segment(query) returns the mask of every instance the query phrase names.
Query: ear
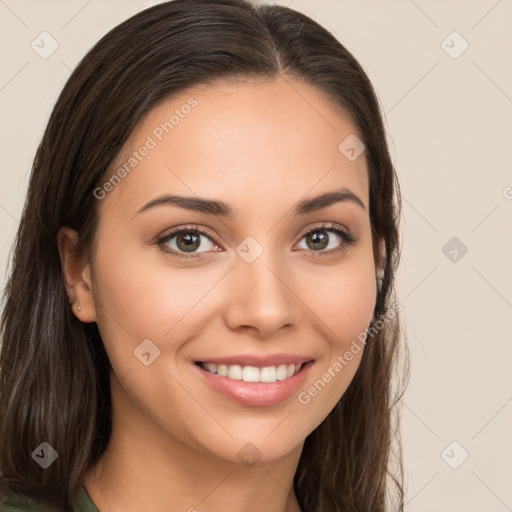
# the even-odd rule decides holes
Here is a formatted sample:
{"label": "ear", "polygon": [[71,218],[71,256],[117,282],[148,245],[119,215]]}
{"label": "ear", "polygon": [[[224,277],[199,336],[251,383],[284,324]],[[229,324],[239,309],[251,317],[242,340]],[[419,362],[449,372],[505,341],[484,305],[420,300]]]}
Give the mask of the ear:
{"label": "ear", "polygon": [[79,237],[77,232],[67,227],[62,227],[57,234],[57,241],[60,257],[63,279],[69,299],[72,304],[72,310],[75,315],[80,321],[88,323],[96,321],[96,307],[93,294],[93,288],[90,264],[84,263],[80,257],[76,254],[76,249]]}

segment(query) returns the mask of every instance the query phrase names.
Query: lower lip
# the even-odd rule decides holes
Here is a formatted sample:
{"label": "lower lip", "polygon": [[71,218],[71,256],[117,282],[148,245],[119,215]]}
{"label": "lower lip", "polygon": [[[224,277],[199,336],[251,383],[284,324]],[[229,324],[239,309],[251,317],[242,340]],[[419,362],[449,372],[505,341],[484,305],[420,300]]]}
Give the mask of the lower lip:
{"label": "lower lip", "polygon": [[314,362],[308,361],[295,375],[284,380],[271,383],[257,383],[223,377],[213,374],[194,363],[194,365],[203,377],[213,389],[227,397],[239,403],[249,406],[258,407],[269,406],[277,404],[284,401],[298,391],[305,381]]}

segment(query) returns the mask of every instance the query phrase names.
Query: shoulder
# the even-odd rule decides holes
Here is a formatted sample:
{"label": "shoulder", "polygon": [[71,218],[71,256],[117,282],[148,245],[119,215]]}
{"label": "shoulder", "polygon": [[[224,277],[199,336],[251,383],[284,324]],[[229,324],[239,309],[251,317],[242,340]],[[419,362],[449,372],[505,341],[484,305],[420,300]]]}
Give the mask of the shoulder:
{"label": "shoulder", "polygon": [[22,495],[8,494],[10,495],[0,494],[0,512],[19,512],[23,511],[46,512],[56,512],[55,509],[49,507],[41,504],[35,500]]}
{"label": "shoulder", "polygon": [[[24,495],[11,493],[10,494],[0,492],[0,512],[20,512],[24,511],[37,512],[59,512],[56,508],[50,507]],[[98,512],[98,510],[92,501],[84,486],[82,486],[73,507],[74,512]]]}

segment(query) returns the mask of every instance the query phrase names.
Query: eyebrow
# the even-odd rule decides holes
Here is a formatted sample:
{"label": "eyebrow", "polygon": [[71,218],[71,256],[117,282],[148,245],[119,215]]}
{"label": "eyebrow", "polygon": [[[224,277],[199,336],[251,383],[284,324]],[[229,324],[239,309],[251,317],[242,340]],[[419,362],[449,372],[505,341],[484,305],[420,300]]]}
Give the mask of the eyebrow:
{"label": "eyebrow", "polygon": [[[141,213],[157,206],[166,205],[174,205],[185,209],[222,217],[230,218],[234,218],[234,210],[225,202],[196,197],[190,197],[171,195],[164,195],[151,200],[136,212]],[[340,202],[348,201],[356,204],[364,210],[366,210],[365,206],[359,197],[347,188],[343,187],[335,191],[322,194],[313,198],[301,201],[295,206],[294,215],[304,215],[327,207],[333,204]]]}

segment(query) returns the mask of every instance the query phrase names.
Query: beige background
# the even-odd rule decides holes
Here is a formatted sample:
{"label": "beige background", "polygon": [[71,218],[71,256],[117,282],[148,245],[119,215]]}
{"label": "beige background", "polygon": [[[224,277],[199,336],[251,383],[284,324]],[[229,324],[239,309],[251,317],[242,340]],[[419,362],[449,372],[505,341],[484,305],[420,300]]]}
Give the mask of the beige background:
{"label": "beige background", "polygon": [[[401,181],[404,203],[402,232],[403,250],[398,284],[411,352],[411,381],[404,399],[403,430],[407,483],[407,511],[498,512],[512,510],[512,338],[509,330],[512,310],[512,222],[512,75],[510,66],[512,39],[512,2],[508,0],[453,1],[399,0],[382,1],[329,0],[288,0],[279,2],[308,14],[334,33],[361,62],[377,90],[386,116],[394,161]],[[20,218],[31,162],[54,103],[71,70],[92,45],[114,25],[155,2],[136,0],[66,0],[41,2],[34,0],[0,0],[0,140],[2,145],[0,180],[0,285],[3,289],[9,250]],[[44,30],[58,42],[57,50],[44,60],[30,46]],[[444,247],[455,236],[457,245]],[[470,46],[458,57],[466,41]],[[468,248],[462,256],[460,243]],[[461,465],[465,452],[470,455]]]}

